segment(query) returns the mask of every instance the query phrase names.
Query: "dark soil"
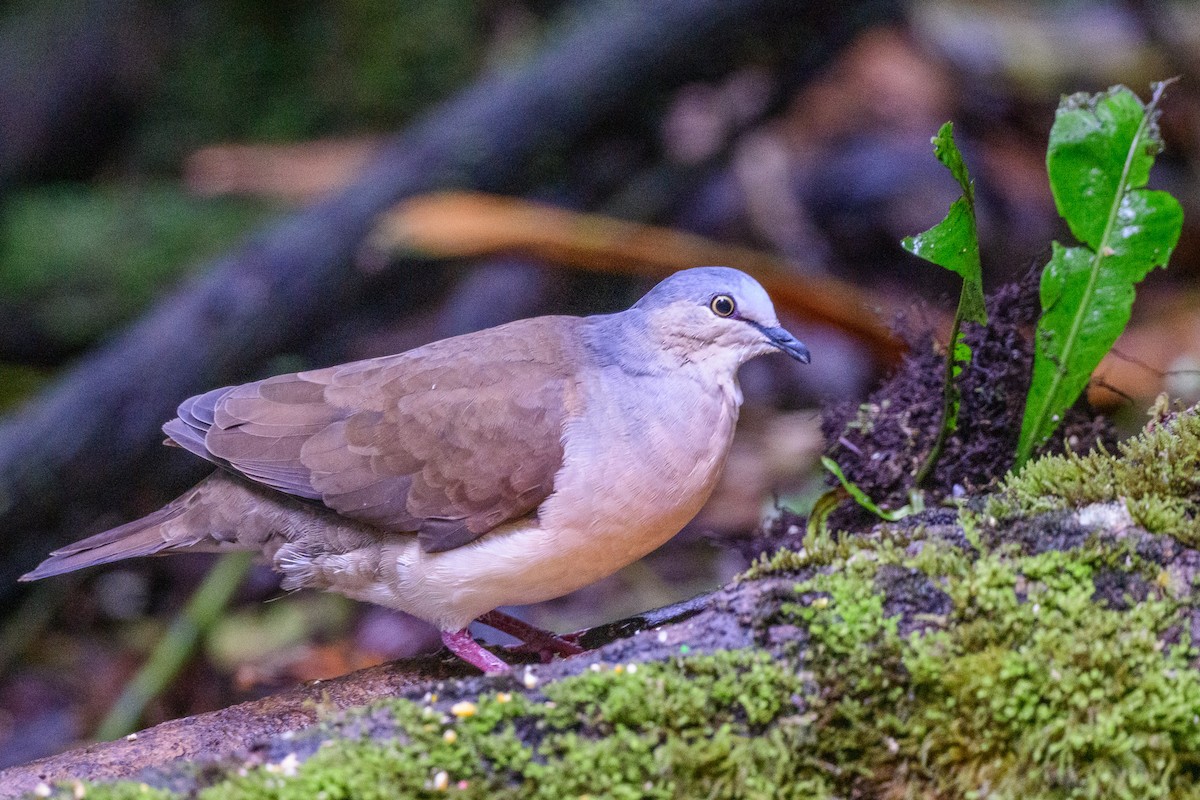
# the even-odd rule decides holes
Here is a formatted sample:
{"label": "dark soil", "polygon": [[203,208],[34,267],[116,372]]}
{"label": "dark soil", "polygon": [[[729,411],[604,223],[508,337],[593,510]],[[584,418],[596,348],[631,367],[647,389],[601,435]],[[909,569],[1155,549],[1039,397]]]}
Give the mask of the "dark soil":
{"label": "dark soil", "polygon": [[[946,439],[940,458],[924,487],[928,506],[948,496],[973,495],[992,486],[1012,466],[1033,363],[1033,344],[1030,333],[1039,313],[1037,274],[1032,273],[1020,282],[999,288],[988,300],[989,325],[966,324],[965,337],[974,355],[961,377],[961,406],[957,430]],[[910,351],[894,374],[861,404],[849,402],[828,408],[822,424],[827,443],[826,455],[837,461],[847,477],[883,508],[904,506],[915,477],[936,439],[941,423],[943,403],[942,388],[946,354],[928,330],[913,339]],[[1046,452],[1087,451],[1100,441],[1109,446],[1116,440],[1110,425],[1082,401],[1068,413],[1058,433],[1045,445]],[[859,529],[871,523],[870,513],[847,501],[828,519],[831,529]]]}

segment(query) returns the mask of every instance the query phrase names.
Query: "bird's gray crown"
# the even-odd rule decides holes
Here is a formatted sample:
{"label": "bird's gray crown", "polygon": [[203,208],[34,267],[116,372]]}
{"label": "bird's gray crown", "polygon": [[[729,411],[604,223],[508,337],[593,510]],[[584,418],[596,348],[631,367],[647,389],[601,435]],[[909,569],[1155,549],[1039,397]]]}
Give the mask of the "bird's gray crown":
{"label": "bird's gray crown", "polygon": [[662,308],[680,301],[692,301],[704,305],[715,295],[723,293],[755,300],[757,305],[763,302],[770,305],[765,291],[757,281],[742,271],[729,267],[708,266],[688,269],[676,273],[660,282],[632,307],[648,310]]}

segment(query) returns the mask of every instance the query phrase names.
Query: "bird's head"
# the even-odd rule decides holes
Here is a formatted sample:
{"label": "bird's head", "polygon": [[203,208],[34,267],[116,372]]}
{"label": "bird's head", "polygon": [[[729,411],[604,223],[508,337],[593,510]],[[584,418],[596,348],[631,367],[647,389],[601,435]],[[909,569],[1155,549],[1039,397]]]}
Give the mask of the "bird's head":
{"label": "bird's head", "polygon": [[706,362],[735,369],[747,360],[766,353],[780,351],[801,362],[808,363],[810,359],[807,347],[780,325],[770,298],[758,281],[741,271],[726,267],[699,267],[678,272],[661,282],[630,309],[642,317],[648,335],[670,353],[685,362]]}

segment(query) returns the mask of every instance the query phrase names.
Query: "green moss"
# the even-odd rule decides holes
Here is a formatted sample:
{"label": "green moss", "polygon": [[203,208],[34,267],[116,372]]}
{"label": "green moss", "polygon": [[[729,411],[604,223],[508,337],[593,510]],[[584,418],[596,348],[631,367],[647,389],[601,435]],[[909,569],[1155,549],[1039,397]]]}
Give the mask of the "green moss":
{"label": "green moss", "polygon": [[816,755],[860,775],[842,790],[889,784],[901,795],[971,797],[1191,797],[1200,766],[1200,674],[1189,665],[1196,654],[1185,637],[1172,647],[1163,643],[1186,623],[1180,605],[1155,587],[1150,598],[1126,611],[1113,610],[1096,599],[1095,574],[1119,562],[1134,570],[1142,568],[1122,546],[1092,543],[1084,549],[1027,556],[1010,546],[972,558],[950,547],[927,547],[914,557],[900,557],[900,565],[922,569],[953,601],[953,612],[940,628],[901,636],[876,586],[877,567],[896,562],[896,554],[872,561],[861,557],[796,585],[800,603],[784,604],[779,614],[806,627],[813,640],[807,656],[821,692]]}
{"label": "green moss", "polygon": [[1047,456],[1030,462],[1018,473],[1006,479],[996,497],[989,504],[987,512],[999,518],[1079,507],[1094,503],[1123,502],[1136,523],[1150,532],[1170,535],[1191,546],[1200,545],[1200,523],[1198,517],[1200,494],[1200,416],[1190,410],[1177,415],[1122,443],[1115,454],[1100,450],[1084,455]]}
{"label": "green moss", "polygon": [[737,577],[737,581],[752,581],[775,575],[791,575],[815,568],[825,566],[847,556],[852,549],[846,537],[833,537],[826,531],[821,531],[815,534],[806,534],[801,550],[780,549],[773,553],[759,557],[747,570]]}
{"label": "green moss", "polygon": [[901,528],[889,527],[887,536],[857,535],[842,531],[832,532],[822,526],[819,530],[806,532],[799,550],[781,549],[759,558],[743,573],[737,577],[737,581],[747,581],[781,575],[792,575],[817,568],[826,567],[854,558],[856,553],[864,553],[866,558],[878,559],[884,551],[901,549],[914,539],[923,538],[923,530],[918,527]]}
{"label": "green moss", "polygon": [[[761,653],[729,652],[687,660],[586,673],[544,686],[544,700],[493,692],[479,697],[472,716],[457,718],[444,708],[397,700],[383,705],[393,713],[399,735],[390,740],[335,740],[301,763],[282,763],[250,770],[200,792],[201,800],[265,800],[272,798],[339,800],[452,795],[464,798],[557,798],[585,796],[619,798],[833,798],[829,769],[809,757],[815,735],[811,717],[800,715],[796,703],[803,690],[802,680],[789,666]],[[89,798],[131,797],[131,784],[91,787]],[[68,797],[70,786],[58,791]]]}
{"label": "green moss", "polygon": [[[1018,560],[1012,576],[993,571],[993,587],[1005,595],[1015,586],[1010,578],[1023,573],[1028,596],[996,620],[984,642],[980,625],[971,626],[972,637],[957,630],[912,639],[904,660],[918,698],[904,747],[931,754],[939,788],[968,793],[990,786],[996,797],[1152,797],[1185,796],[1190,792],[1200,749],[1200,677],[1188,664],[1194,653],[1185,643],[1168,648],[1161,643],[1170,628],[1182,622],[1174,602],[1150,599],[1125,613],[1094,604],[1091,571],[1062,553]],[[960,597],[955,607],[978,620],[984,609]]]}

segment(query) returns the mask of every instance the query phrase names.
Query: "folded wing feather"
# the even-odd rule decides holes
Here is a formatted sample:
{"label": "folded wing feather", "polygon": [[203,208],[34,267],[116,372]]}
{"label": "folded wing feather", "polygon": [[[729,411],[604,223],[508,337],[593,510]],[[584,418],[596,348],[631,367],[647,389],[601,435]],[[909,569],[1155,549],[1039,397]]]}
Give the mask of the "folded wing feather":
{"label": "folded wing feather", "polygon": [[501,524],[531,514],[553,490],[553,480],[563,460],[562,435],[565,423],[576,411],[575,377],[580,353],[574,333],[580,320],[565,317],[551,324],[543,317],[442,341],[401,354],[318,370],[290,374],[208,392],[185,401],[164,430],[179,445],[253,481],[297,497],[317,500],[339,513],[387,531],[418,532],[425,550],[434,552],[464,545]]}

